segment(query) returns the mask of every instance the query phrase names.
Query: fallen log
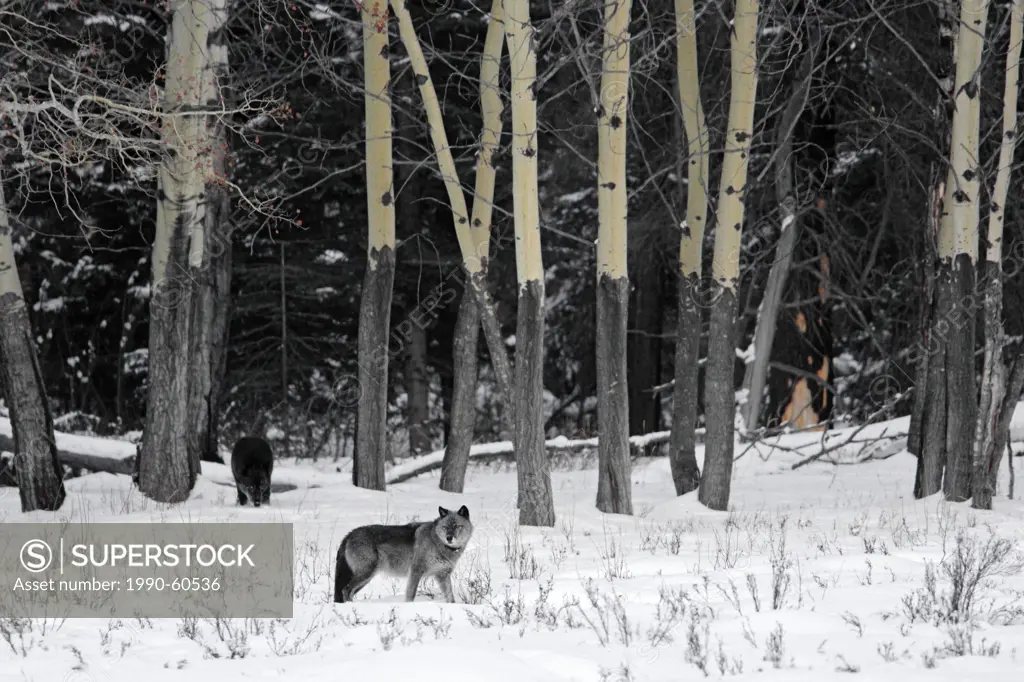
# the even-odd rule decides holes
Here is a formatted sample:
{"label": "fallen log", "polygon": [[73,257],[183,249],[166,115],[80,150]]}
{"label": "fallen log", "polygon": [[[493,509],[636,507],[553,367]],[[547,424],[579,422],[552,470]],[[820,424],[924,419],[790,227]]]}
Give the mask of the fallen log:
{"label": "fallen log", "polygon": [[[387,485],[401,483],[441,467],[445,450],[441,449],[420,457],[408,459],[395,466],[387,475]],[[470,459],[475,460],[484,460],[506,458],[514,456],[513,444],[510,440],[473,445],[470,450]],[[650,448],[670,442],[671,431],[660,431],[631,437],[629,438],[631,455],[635,457],[647,456]],[[598,438],[572,440],[559,436],[545,442],[545,450],[550,453],[561,452],[571,452],[598,448]],[[703,429],[697,429],[698,440],[703,436]]]}
{"label": "fallen log", "polygon": [[[134,465],[136,446],[130,442],[95,437],[61,433],[57,432],[55,436],[59,462],[74,469],[84,469],[91,472],[102,472],[123,475],[131,475]],[[15,447],[9,420],[0,418],[0,452],[15,452]]]}

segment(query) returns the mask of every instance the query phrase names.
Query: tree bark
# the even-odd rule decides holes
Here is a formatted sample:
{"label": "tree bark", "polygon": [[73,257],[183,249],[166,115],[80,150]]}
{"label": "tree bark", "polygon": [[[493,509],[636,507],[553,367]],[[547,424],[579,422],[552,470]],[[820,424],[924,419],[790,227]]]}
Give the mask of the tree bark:
{"label": "tree bark", "polygon": [[629,68],[629,27],[631,0],[616,0],[605,5],[604,26],[604,48],[600,106],[598,112],[598,188],[599,224],[597,256],[597,331],[596,346],[599,435],[599,478],[596,505],[604,513],[632,514],[629,439],[629,398],[627,374],[627,332],[629,289],[627,266],[627,223],[628,203],[626,170]]}
{"label": "tree bark", "polygon": [[519,519],[521,526],[553,526],[555,518],[548,462],[544,452],[543,377],[544,345],[544,274],[541,251],[537,165],[538,147],[536,112],[536,56],[534,50],[534,30],[531,23],[529,0],[506,0],[507,23],[506,30],[512,66],[511,98],[512,118],[513,209],[516,241],[517,280],[519,285],[515,360],[514,445],[517,460]]}
{"label": "tree bark", "polygon": [[463,295],[458,314],[453,343],[454,386],[452,396],[449,436],[447,440],[440,479],[440,489],[448,492],[463,493],[470,451],[474,436],[478,363],[477,356],[477,346],[480,321],[478,308],[468,289]]}
{"label": "tree bark", "polygon": [[[223,375],[216,375],[215,365],[222,365],[226,347],[230,296],[231,250],[230,198],[224,187],[227,170],[227,142],[226,127],[216,115],[207,117],[203,150],[205,158],[200,161],[204,172],[205,202],[202,208],[203,232],[195,233],[193,239],[205,239],[200,267],[193,267],[192,277],[195,284],[195,294],[192,300],[192,348],[190,360],[189,397],[190,407],[188,450],[192,462],[209,461],[224,463],[218,452],[218,403]],[[224,28],[227,20],[226,0],[209,0],[211,20],[206,50],[207,58],[203,66],[203,102],[212,109],[223,106],[228,67],[227,34]]]}
{"label": "tree bark", "polygon": [[[996,449],[997,434],[1008,429],[1009,424],[1002,421],[1012,417],[1012,408],[1006,417],[1002,408],[1006,369],[1002,358],[1005,342],[1002,323],[1002,249],[1005,206],[1017,137],[1016,128],[1018,89],[1021,51],[1024,40],[1024,0],[1014,0],[1011,10],[1010,34],[1003,100],[1003,124],[996,182],[991,197],[987,228],[985,273],[986,279],[984,311],[985,346],[979,410],[974,439],[972,495],[972,507],[979,509],[991,509],[996,487],[999,466],[1005,446]],[[1007,395],[1015,406],[1021,387],[1014,388],[1011,382]],[[1014,375],[1024,375],[1024,368],[1015,368]]]}
{"label": "tree bark", "polygon": [[364,53],[368,224],[368,259],[361,297],[358,342],[359,384],[361,395],[358,405],[353,470],[353,485],[375,490],[385,490],[386,427],[388,388],[388,345],[391,307],[395,269],[395,212],[392,167],[392,115],[390,97],[389,47],[386,12],[363,5],[361,9]]}
{"label": "tree bark", "polygon": [[914,498],[920,499],[924,496],[925,453],[923,424],[926,418],[929,397],[927,391],[932,355],[930,351],[931,319],[936,294],[935,259],[933,246],[938,231],[943,183],[940,182],[934,193],[928,209],[928,217],[923,262],[923,277],[918,330],[918,343],[913,350],[918,362],[915,371],[914,386],[916,387],[908,432],[908,452],[915,455],[917,460],[914,489]]}
{"label": "tree bark", "polygon": [[[493,310],[486,286],[496,169],[493,164],[493,157],[500,142],[503,106],[500,87],[500,67],[505,37],[505,20],[503,0],[493,0],[481,61],[480,77],[481,127],[470,231],[475,254],[479,256],[479,268],[475,274],[467,269],[468,278],[459,309],[454,338],[454,383],[450,425],[439,488],[451,492],[462,493],[474,434],[478,369],[477,349],[482,310]],[[503,358],[493,363],[495,372],[511,372],[496,316],[486,318],[485,333],[489,333],[488,347],[500,346]],[[504,405],[507,420],[514,425],[513,406],[506,393]],[[511,376],[498,377],[498,387],[511,385]]]}
{"label": "tree bark", "polygon": [[627,377],[625,341],[629,283],[627,278],[616,278],[609,274],[601,273],[597,285],[597,360],[599,443],[599,475],[596,507],[604,513],[632,514],[631,469],[628,424],[629,401],[626,389]]}
{"label": "tree bark", "polygon": [[[189,381],[193,285],[190,275],[193,268],[201,267],[204,253],[201,151],[205,122],[200,114],[171,115],[164,118],[162,134],[168,152],[158,172],[159,195],[154,245],[149,334],[149,383],[144,434],[138,462],[138,487],[143,494],[159,502],[172,503],[186,501],[200,471],[199,461],[189,454]],[[176,0],[171,3],[172,15],[166,77],[164,107],[166,113],[196,110],[203,103],[202,71],[211,22],[210,0]]]}
{"label": "tree bark", "polygon": [[704,467],[699,490],[699,501],[710,509],[723,511],[728,508],[733,460],[735,407],[734,390],[735,346],[734,331],[739,275],[739,262],[747,178],[748,158],[752,133],[757,77],[757,56],[756,43],[759,6],[757,0],[737,0],[731,43],[731,87],[729,117],[722,171],[712,271],[714,279],[708,359],[705,386],[705,406],[707,422],[707,438]]}
{"label": "tree bark", "polygon": [[677,30],[677,75],[678,95],[687,146],[687,196],[686,219],[681,231],[679,263],[678,312],[674,370],[673,419],[669,461],[676,494],[681,495],[697,490],[700,474],[695,455],[698,406],[699,355],[702,323],[702,309],[698,304],[697,298],[703,272],[702,263],[704,233],[707,221],[710,149],[710,139],[705,121],[700,92],[695,16],[693,0],[675,0]]}
{"label": "tree bark", "polygon": [[940,239],[940,269],[947,271],[942,280],[951,286],[948,306],[940,311],[939,324],[945,323],[949,329],[946,350],[947,469],[943,484],[943,493],[950,501],[964,501],[971,496],[972,451],[977,405],[974,355],[975,283],[978,242],[980,175],[978,160],[980,113],[980,69],[986,23],[988,0],[964,0],[961,9],[957,49],[950,165],[946,189],[950,201],[945,204]]}
{"label": "tree bark", "polygon": [[66,496],[63,480],[63,470],[59,462],[51,415],[32,337],[31,328],[15,258],[8,215],[0,177],[0,383],[6,396],[13,437],[14,466],[23,513],[38,510],[55,511],[60,509]]}
{"label": "tree bark", "polygon": [[[997,484],[999,463],[1009,444],[1009,427],[1016,407],[1024,390],[1024,351],[1018,353],[1012,367],[993,427],[993,444],[988,467],[984,473],[989,479],[982,487],[979,504],[988,504],[988,507],[977,507],[989,509]],[[1013,455],[1011,451],[1008,456],[1010,481],[1008,495],[1009,499],[1013,500]]]}
{"label": "tree bark", "polygon": [[920,499],[942,491],[943,472],[946,464],[946,352],[947,342],[936,323],[940,318],[939,312],[947,308],[951,288],[946,280],[948,274],[938,269],[936,276],[934,303],[931,315],[932,323],[925,352],[928,356],[927,382],[925,386],[926,400],[922,422],[922,442],[920,488]]}

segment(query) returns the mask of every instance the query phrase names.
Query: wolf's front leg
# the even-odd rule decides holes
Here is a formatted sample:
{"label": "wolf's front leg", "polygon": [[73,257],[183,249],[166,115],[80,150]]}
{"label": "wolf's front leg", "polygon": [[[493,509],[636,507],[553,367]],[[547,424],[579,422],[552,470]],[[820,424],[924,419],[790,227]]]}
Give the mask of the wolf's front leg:
{"label": "wolf's front leg", "polygon": [[415,567],[411,570],[406,592],[406,602],[413,602],[416,595],[419,583],[423,576],[423,571],[417,567]]}
{"label": "wolf's front leg", "polygon": [[237,487],[238,501],[238,505],[242,506],[246,505],[247,501],[247,497],[243,492],[241,487]]}
{"label": "wolf's front leg", "polygon": [[437,574],[437,579],[445,599],[449,603],[455,603],[455,599],[453,591],[453,587],[451,577],[451,570]]}

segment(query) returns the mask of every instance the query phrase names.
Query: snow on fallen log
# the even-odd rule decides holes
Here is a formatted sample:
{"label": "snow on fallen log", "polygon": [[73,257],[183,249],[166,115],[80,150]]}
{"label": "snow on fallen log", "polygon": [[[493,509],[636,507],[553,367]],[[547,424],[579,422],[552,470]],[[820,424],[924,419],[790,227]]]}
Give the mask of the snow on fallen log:
{"label": "snow on fallen log", "polygon": [[[133,443],[113,439],[54,432],[59,461],[70,467],[96,472],[130,475],[133,470],[136,447]],[[0,417],[0,452],[15,452],[12,428],[9,419]]]}
{"label": "snow on fallen log", "polygon": [[[442,449],[423,456],[408,459],[390,469],[387,475],[387,485],[400,483],[441,467],[446,450]],[[475,444],[470,449],[470,458],[477,460],[512,456],[514,452],[511,440],[498,442]],[[571,440],[562,436],[545,441],[545,449],[549,452],[569,452],[598,448],[598,438]],[[666,443],[671,439],[671,431],[659,431],[651,433],[630,437],[630,446],[634,455],[642,455],[647,448]],[[698,438],[703,434],[704,429],[697,429]]]}

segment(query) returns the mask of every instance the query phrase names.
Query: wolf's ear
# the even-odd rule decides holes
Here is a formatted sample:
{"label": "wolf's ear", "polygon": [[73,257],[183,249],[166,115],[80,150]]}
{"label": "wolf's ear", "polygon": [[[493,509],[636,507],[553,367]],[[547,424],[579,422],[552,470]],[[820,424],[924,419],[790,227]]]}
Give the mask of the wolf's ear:
{"label": "wolf's ear", "polygon": [[457,514],[462,517],[468,519],[469,519],[469,512],[468,508],[464,505],[458,510]]}
{"label": "wolf's ear", "polygon": [[446,516],[450,513],[449,510],[439,506],[439,515],[440,517],[444,517]]}

